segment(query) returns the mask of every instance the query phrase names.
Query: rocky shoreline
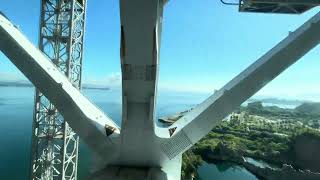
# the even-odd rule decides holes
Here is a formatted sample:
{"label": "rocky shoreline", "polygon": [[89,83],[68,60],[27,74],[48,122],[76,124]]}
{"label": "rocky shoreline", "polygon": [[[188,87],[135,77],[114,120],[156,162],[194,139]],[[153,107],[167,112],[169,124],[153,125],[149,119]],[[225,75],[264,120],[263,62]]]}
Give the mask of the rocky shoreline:
{"label": "rocky shoreline", "polygon": [[244,167],[250,172],[260,179],[263,180],[312,180],[319,180],[320,178],[320,173],[314,173],[310,171],[306,170],[307,171],[297,170],[293,168],[293,167],[289,165],[285,165],[280,169],[274,169],[266,167],[264,168],[259,167],[252,164],[248,162],[243,162],[242,165]]}
{"label": "rocky shoreline", "polygon": [[251,173],[261,180],[315,180],[319,180],[320,178],[320,173],[315,173],[308,170],[298,170],[294,169],[291,165],[287,165],[285,164],[280,168],[261,167],[249,162],[242,156],[237,156],[236,152],[234,152],[226,147],[223,147],[223,144],[218,145],[223,149],[222,154],[216,154],[208,152],[208,153],[200,155],[203,156],[203,160],[207,162],[207,163],[218,162],[225,162],[232,163],[236,164],[245,168]]}

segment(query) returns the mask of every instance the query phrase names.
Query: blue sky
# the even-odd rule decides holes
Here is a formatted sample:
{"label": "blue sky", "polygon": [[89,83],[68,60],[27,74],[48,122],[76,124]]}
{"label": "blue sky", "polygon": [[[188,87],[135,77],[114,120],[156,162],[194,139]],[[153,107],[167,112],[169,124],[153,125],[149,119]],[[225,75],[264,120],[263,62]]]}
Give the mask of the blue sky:
{"label": "blue sky", "polygon": [[[288,35],[289,31],[293,31],[316,13],[320,9],[315,9],[300,16],[296,15],[280,15],[239,13],[236,6],[224,6],[217,0],[170,0],[164,11],[164,18],[160,65],[159,88],[177,91],[212,92],[222,86]],[[118,0],[88,0],[87,22],[84,59],[84,70],[83,74],[85,82],[113,86],[120,86],[120,61],[119,56],[120,28],[119,5]],[[267,96],[295,97],[312,99],[316,97],[320,99],[320,60],[320,49],[316,48],[257,94]],[[0,5],[0,11],[4,12],[26,35],[33,43],[37,45],[40,0],[5,0]],[[4,55],[0,53],[0,80],[10,80],[23,79],[23,75],[18,71]]]}

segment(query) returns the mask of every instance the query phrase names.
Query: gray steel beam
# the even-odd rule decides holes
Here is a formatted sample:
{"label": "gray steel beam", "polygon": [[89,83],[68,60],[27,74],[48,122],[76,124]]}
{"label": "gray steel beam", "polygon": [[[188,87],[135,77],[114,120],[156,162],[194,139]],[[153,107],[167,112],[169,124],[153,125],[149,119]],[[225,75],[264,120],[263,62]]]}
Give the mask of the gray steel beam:
{"label": "gray steel beam", "polygon": [[209,98],[179,119],[179,120],[167,129],[174,131],[171,139],[164,140],[163,147],[169,158],[172,158],[184,152],[208,133],[217,125],[221,122],[221,120],[271,81],[312,49],[319,44],[320,40],[320,13],[318,13],[295,31],[290,33],[288,37],[287,37],[237,76]]}
{"label": "gray steel beam", "polygon": [[[158,69],[158,63],[160,44],[160,38],[162,24],[163,0],[120,0],[121,32],[121,58],[122,80],[122,94],[123,100],[121,134],[121,157],[125,164],[132,163],[143,163],[140,159],[147,156],[145,162],[151,162],[157,159],[151,151],[147,151],[142,154],[143,149],[151,148],[154,141],[154,125],[155,105],[156,89]],[[144,143],[136,144],[142,139],[144,139]]]}
{"label": "gray steel beam", "polygon": [[[106,160],[111,158],[115,148],[115,141],[113,138],[119,137],[120,130],[116,124],[96,106],[87,99],[70,81],[51,61],[48,57],[39,50],[10,22],[7,19],[0,15],[0,49],[10,60],[43,94],[47,98],[48,98],[74,130],[93,151],[99,155],[100,159]],[[47,137],[45,133],[43,137]]]}

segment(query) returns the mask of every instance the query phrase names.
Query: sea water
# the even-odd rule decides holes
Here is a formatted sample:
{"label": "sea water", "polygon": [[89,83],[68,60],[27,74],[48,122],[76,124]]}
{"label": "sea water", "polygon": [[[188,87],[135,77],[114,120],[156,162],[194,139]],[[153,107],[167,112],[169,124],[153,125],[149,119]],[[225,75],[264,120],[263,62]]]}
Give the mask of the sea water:
{"label": "sea water", "polygon": [[[0,179],[21,180],[29,179],[30,169],[31,141],[31,134],[33,114],[34,98],[34,88],[14,87],[0,87]],[[198,104],[208,96],[207,94],[187,93],[161,92],[160,90],[157,102],[157,118],[160,117],[174,114],[191,108]],[[83,92],[91,101],[95,103],[106,113],[120,125],[121,119],[121,90],[112,89],[110,90],[84,90]],[[198,171],[202,180],[207,180],[218,179],[220,180],[227,179],[249,180],[256,178],[243,168],[236,166],[222,168],[221,164],[217,165],[204,163]],[[91,159],[90,152],[84,143],[80,143],[79,156],[78,179],[81,180],[86,179],[90,171],[90,163]]]}

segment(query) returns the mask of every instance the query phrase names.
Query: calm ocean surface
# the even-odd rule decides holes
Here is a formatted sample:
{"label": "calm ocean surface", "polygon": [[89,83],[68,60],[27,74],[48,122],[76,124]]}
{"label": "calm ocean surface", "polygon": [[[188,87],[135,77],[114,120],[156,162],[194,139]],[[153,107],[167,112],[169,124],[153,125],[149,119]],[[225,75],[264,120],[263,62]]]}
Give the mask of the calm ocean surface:
{"label": "calm ocean surface", "polygon": [[[31,134],[33,108],[34,88],[0,87],[0,179],[20,180],[24,180],[28,179],[30,162]],[[204,100],[208,95],[202,94],[180,93],[175,93],[159,92],[157,104],[157,117],[173,114],[190,108]],[[255,180],[255,177],[243,168],[226,164],[215,165],[206,163],[198,169],[201,179],[202,180],[210,180],[214,179],[223,180],[235,179],[240,180]],[[111,90],[107,91],[101,90],[83,90],[85,95],[94,102],[112,118],[119,124],[121,120],[121,95],[119,90]],[[86,178],[89,173],[90,165],[90,153],[87,147],[82,143],[79,150],[79,160],[78,179],[82,180]]]}

